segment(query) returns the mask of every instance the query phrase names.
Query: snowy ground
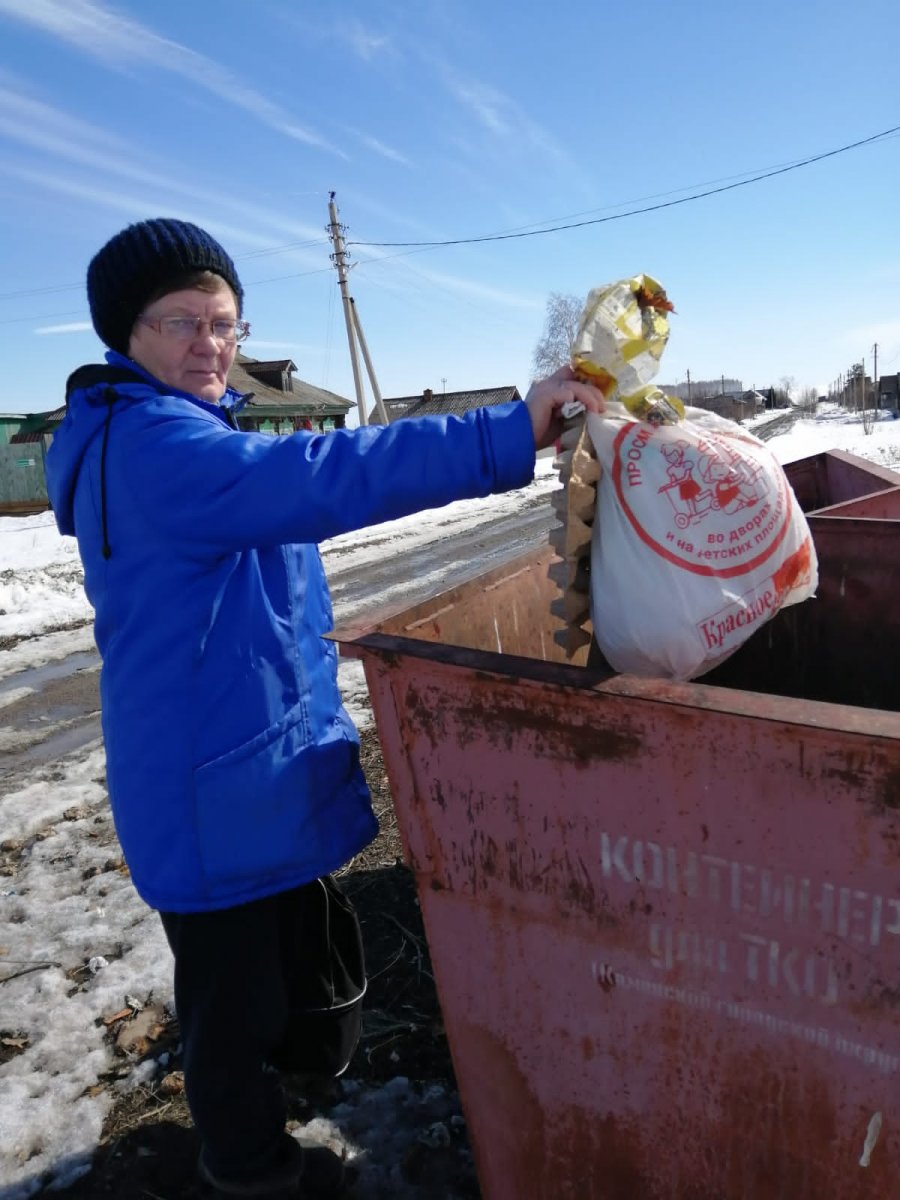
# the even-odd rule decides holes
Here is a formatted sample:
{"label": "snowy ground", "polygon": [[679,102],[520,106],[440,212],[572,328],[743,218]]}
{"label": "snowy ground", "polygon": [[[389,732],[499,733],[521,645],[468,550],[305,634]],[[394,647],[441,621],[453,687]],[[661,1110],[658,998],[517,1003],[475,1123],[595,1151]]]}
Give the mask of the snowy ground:
{"label": "snowy ground", "polygon": [[[103,752],[98,738],[65,752],[66,713],[57,710],[44,728],[29,737],[58,737],[59,756],[0,784],[0,843],[18,847],[22,864],[14,880],[0,879],[0,1041],[11,1038],[13,1055],[0,1069],[0,1200],[22,1200],[45,1188],[62,1189],[87,1171],[111,1102],[109,1091],[93,1087],[113,1064],[100,1019],[134,998],[171,1003],[170,959],[159,923],[138,899],[120,863],[107,812]],[[97,669],[75,542],[58,536],[49,513],[23,518],[0,518],[0,646],[0,710],[34,693],[50,674]],[[413,1106],[402,1079],[373,1094],[350,1093],[348,1107],[318,1131],[347,1146],[360,1165],[360,1200],[386,1195],[413,1200],[420,1193],[390,1176],[391,1143],[417,1137],[444,1112],[440,1095]],[[512,495],[450,505],[445,509],[333,540],[323,547],[328,574],[379,563],[416,542],[439,543],[449,531],[515,516],[538,505],[559,483],[550,461],[543,459],[535,484]],[[860,420],[824,405],[814,420],[799,420],[792,432],[770,443],[783,463],[830,448],[845,449],[882,465],[900,469],[900,422],[884,418],[866,435]],[[360,724],[372,720],[360,665],[354,661],[341,666],[341,686],[353,714]],[[408,583],[395,579],[370,598],[374,606],[408,594]],[[149,1059],[116,1084],[121,1089],[136,1087],[160,1066]],[[22,750],[22,734],[0,730],[0,759],[14,747]],[[426,593],[440,588],[441,570],[419,582]],[[348,616],[336,594],[337,619]]]}

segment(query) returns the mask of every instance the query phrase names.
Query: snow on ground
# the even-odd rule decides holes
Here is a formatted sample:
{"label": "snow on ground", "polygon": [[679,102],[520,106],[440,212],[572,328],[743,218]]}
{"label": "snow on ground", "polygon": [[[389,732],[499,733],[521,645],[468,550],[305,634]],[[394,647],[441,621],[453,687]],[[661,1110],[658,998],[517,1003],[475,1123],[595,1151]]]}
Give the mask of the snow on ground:
{"label": "snow on ground", "polygon": [[[103,747],[96,741],[22,777],[0,801],[0,840],[23,845],[23,866],[11,887],[0,877],[0,1036],[28,1035],[28,1047],[0,1068],[0,1200],[24,1200],[46,1185],[62,1189],[88,1170],[111,1099],[108,1090],[91,1096],[89,1089],[113,1063],[97,1018],[120,1009],[128,996],[171,1004],[170,958],[158,919],[139,900],[122,870],[105,800]],[[38,683],[21,672],[46,672],[72,655],[91,653],[90,610],[80,590],[81,576],[74,540],[59,537],[49,513],[20,518],[0,518],[0,639],[31,634],[0,654],[0,709]],[[371,1095],[349,1086],[345,1111],[334,1111],[342,1129],[327,1121],[319,1131],[348,1144],[363,1168],[358,1191],[360,1200],[386,1194],[411,1200],[419,1193],[392,1177],[383,1163],[400,1159],[383,1149],[399,1139],[413,1140],[446,1110],[446,1096],[416,1097],[401,1079]],[[526,507],[559,485],[551,460],[540,459],[535,483],[519,492],[455,505],[331,540],[323,546],[324,563],[369,562],[456,527],[478,524]],[[792,432],[769,443],[783,464],[831,448],[845,449],[883,465],[900,469],[900,422],[883,417],[869,435],[860,421],[832,406],[821,406],[815,419],[799,419]],[[341,685],[356,720],[371,720],[361,664],[352,661],[341,666]],[[158,1067],[151,1060],[114,1086],[133,1088]],[[80,971],[82,986],[72,994],[72,973]]]}
{"label": "snow on ground", "polygon": [[849,414],[836,404],[824,403],[818,406],[815,418],[805,417],[796,421],[791,432],[772,439],[769,444],[782,464],[833,449],[847,451],[867,460],[892,469],[900,469],[900,420],[894,420],[890,412],[868,413],[872,423],[871,432],[866,432],[862,416],[857,413]]}
{"label": "snow on ground", "polygon": [[[11,887],[0,877],[0,1037],[28,1036],[29,1047],[0,1068],[0,1200],[22,1200],[40,1190],[43,1182],[62,1189],[87,1171],[112,1100],[109,1091],[86,1094],[113,1062],[97,1018],[121,1010],[126,996],[171,1005],[171,959],[159,920],[138,898],[120,864],[105,795],[103,746],[96,740],[53,764],[52,770],[37,768],[0,799],[0,842],[22,845],[22,866]],[[0,639],[26,636],[0,655],[0,710],[34,691],[56,671],[70,670],[74,654],[92,664],[94,648],[75,541],[59,536],[50,513],[0,520]],[[416,1192],[390,1176],[390,1166],[403,1160],[402,1148],[448,1114],[450,1100],[434,1091],[419,1097],[401,1079],[374,1095],[347,1080],[345,1107],[319,1133],[356,1155],[362,1168],[359,1195],[416,1196]],[[460,502],[335,539],[322,545],[323,562],[357,567],[465,527],[473,527],[532,504],[560,485],[551,460],[541,459],[534,484],[509,495]],[[358,726],[372,721],[362,664],[350,659],[340,664],[340,686],[347,706]],[[121,1090],[137,1087],[159,1067],[150,1059],[114,1086]],[[81,986],[73,995],[73,972]]]}

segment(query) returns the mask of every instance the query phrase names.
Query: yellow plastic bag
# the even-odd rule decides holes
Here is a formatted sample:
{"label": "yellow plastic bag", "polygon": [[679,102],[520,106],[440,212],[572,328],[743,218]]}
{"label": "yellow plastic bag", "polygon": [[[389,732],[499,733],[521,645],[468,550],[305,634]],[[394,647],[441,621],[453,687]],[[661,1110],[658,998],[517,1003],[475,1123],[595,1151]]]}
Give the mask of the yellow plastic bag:
{"label": "yellow plastic bag", "polygon": [[642,275],[592,290],[588,296],[572,346],[571,357],[573,368],[580,377],[600,388],[608,398],[620,401],[632,415],[655,424],[669,423],[682,418],[685,412],[680,401],[663,393],[651,383],[657,372],[669,335],[668,313],[674,310],[660,284],[650,276]]}

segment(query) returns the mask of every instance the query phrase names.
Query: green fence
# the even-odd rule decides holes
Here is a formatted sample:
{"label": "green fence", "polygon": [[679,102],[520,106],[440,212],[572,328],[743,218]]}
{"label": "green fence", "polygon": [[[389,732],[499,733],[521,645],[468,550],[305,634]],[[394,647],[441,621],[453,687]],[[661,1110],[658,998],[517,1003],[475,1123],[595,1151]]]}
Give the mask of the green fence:
{"label": "green fence", "polygon": [[0,445],[0,512],[12,512],[48,506],[44,467],[44,445],[38,441],[14,445]]}

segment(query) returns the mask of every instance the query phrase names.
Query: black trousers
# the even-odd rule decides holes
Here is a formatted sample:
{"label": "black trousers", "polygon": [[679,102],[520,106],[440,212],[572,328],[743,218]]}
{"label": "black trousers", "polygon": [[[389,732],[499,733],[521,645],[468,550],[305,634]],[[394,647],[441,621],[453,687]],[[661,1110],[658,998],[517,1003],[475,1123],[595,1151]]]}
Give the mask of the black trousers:
{"label": "black trousers", "polygon": [[286,1114],[280,1076],[270,1067],[287,1033],[289,1008],[285,961],[286,928],[289,924],[295,940],[298,914],[317,884],[224,910],[196,913],[159,913],[175,962],[175,1003],[181,1029],[186,1096],[201,1141],[204,1163],[214,1175],[236,1181],[263,1179],[280,1158]]}

